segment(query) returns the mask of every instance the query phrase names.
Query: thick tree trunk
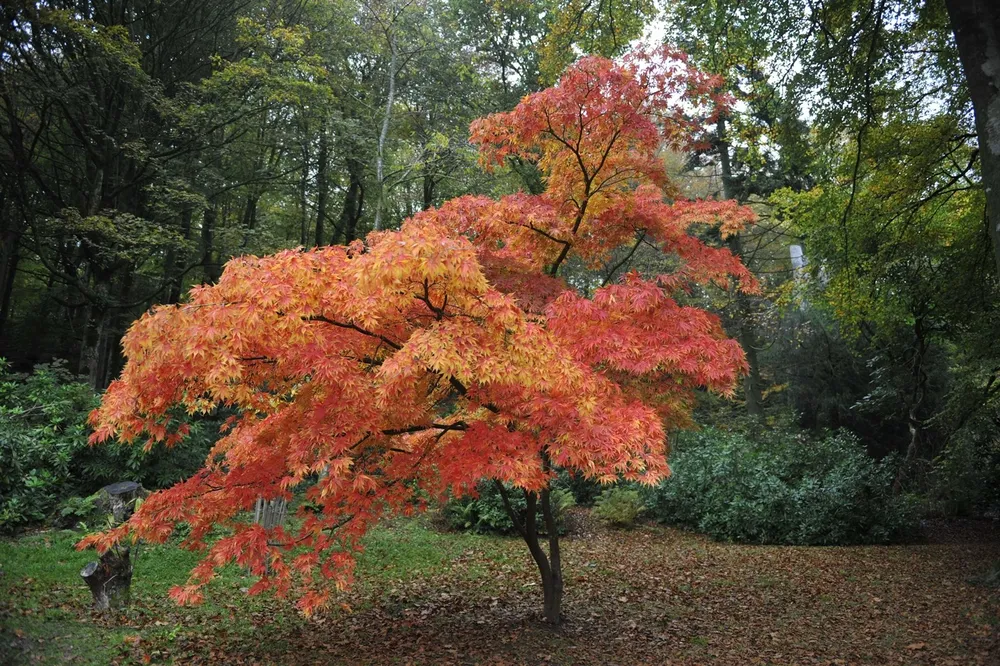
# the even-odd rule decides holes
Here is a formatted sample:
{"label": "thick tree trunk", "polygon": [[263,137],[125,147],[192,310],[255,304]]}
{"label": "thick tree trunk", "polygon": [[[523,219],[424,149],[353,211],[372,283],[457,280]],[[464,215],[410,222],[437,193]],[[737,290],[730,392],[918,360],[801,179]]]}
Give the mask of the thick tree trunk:
{"label": "thick tree trunk", "polygon": [[254,523],[262,525],[264,529],[269,530],[284,524],[287,513],[287,501],[283,499],[279,498],[268,501],[262,497],[258,497],[255,506]]}
{"label": "thick tree trunk", "polygon": [[982,178],[986,197],[989,232],[993,246],[997,272],[1000,277],[1000,3],[988,0],[945,0],[974,110]]}
{"label": "thick tree trunk", "polygon": [[110,359],[109,348],[109,342],[110,330],[113,318],[110,309],[104,304],[97,304],[91,310],[91,315],[87,327],[82,368],[86,372],[89,385],[95,390],[101,390],[106,387]]}
{"label": "thick tree trunk", "polygon": [[563,583],[557,527],[552,509],[548,489],[541,492],[541,505],[548,538],[549,552],[547,556],[541,545],[538,531],[537,514],[539,495],[533,492],[524,491],[527,507],[522,517],[512,507],[505,487],[499,482],[495,482],[500,493],[507,513],[529,548],[529,551],[539,570],[542,581],[543,595],[543,614],[546,621],[554,625],[561,624],[561,609],[563,594]]}
{"label": "thick tree trunk", "polygon": [[130,587],[133,570],[130,558],[130,552],[127,548],[120,551],[110,550],[101,555],[99,561],[90,562],[81,570],[80,574],[91,590],[94,600],[94,608],[101,611],[122,608],[128,606],[130,599]]}

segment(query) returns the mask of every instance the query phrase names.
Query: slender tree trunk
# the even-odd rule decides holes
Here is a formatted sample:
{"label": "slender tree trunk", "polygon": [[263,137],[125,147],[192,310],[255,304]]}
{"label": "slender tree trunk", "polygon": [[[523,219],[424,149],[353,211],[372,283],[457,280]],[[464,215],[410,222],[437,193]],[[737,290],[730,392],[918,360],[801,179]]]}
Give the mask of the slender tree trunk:
{"label": "slender tree trunk", "polygon": [[544,598],[544,614],[547,621],[557,625],[561,622],[561,607],[564,587],[561,566],[561,557],[559,545],[558,529],[552,509],[549,489],[545,488],[541,493],[542,512],[548,538],[550,571],[548,581],[543,580],[545,593]]}
{"label": "slender tree trunk", "polygon": [[[175,304],[179,302],[182,288],[184,266],[186,261],[185,253],[179,247],[169,247],[164,264],[164,280],[169,283],[165,300],[169,304]],[[190,240],[191,234],[192,210],[188,207],[181,212],[180,219],[180,229],[181,235],[185,241]]]}
{"label": "slender tree trunk", "polygon": [[422,181],[422,210],[429,210],[433,205],[435,182],[433,178],[430,174],[424,174]]}
{"label": "slender tree trunk", "polygon": [[398,50],[395,37],[389,33],[387,39],[390,50],[390,61],[388,71],[388,88],[384,116],[377,146],[376,163],[376,177],[378,184],[378,196],[376,202],[374,225],[374,230],[381,230],[386,197],[384,174],[384,154],[390,126],[392,110],[395,98],[395,89],[398,60]]}
{"label": "slender tree trunk", "polygon": [[537,514],[539,495],[533,492],[524,491],[527,507],[522,517],[512,507],[505,487],[497,480],[496,484],[502,498],[506,512],[528,546],[529,551],[539,570],[542,581],[543,595],[543,614],[546,621],[554,625],[561,624],[561,609],[563,594],[563,583],[557,527],[551,505],[548,488],[541,492],[541,504],[548,540],[549,551],[548,556],[541,546],[537,522]]}
{"label": "slender tree trunk", "polygon": [[364,192],[362,178],[361,165],[356,159],[348,158],[347,165],[349,182],[340,219],[339,227],[343,232],[344,243],[348,244],[357,238],[357,228],[362,212],[364,201]]}
{"label": "slender tree trunk", "polygon": [[1000,276],[1000,3],[989,0],[945,0],[974,110],[976,129],[978,137],[981,172],[986,198],[988,222],[998,276]]}
{"label": "slender tree trunk", "polygon": [[317,213],[315,229],[315,246],[320,247],[326,244],[324,223],[326,217],[329,192],[328,185],[328,138],[325,123],[320,134],[317,161],[316,187],[317,191]]}
{"label": "slender tree trunk", "polygon": [[927,375],[925,365],[926,356],[929,346],[923,326],[924,322],[923,317],[917,317],[914,323],[914,349],[911,364],[912,388],[907,413],[907,419],[910,438],[905,455],[894,483],[893,489],[897,493],[901,491],[904,483],[912,471],[917,458],[921,451],[924,435],[923,407],[926,400],[927,388]]}
{"label": "slender tree trunk", "polygon": [[221,268],[217,251],[214,246],[215,227],[218,213],[213,201],[204,209],[201,232],[202,260],[205,278],[208,284],[215,284],[221,275]]}
{"label": "slender tree trunk", "polygon": [[299,244],[304,247],[308,245],[310,221],[307,193],[309,174],[309,156],[308,145],[304,141],[302,154],[303,156],[303,163],[299,186],[299,205],[301,214],[300,225],[300,237]]}
{"label": "slender tree trunk", "polygon": [[0,336],[2,336],[9,314],[12,301],[13,288],[18,265],[21,257],[18,251],[18,235],[10,230],[2,230],[0,234]]}
{"label": "slender tree trunk", "polygon": [[[747,295],[737,289],[735,296],[738,339],[744,351],[748,366],[748,372],[744,380],[744,394],[746,407],[749,415],[758,420],[763,419],[763,390],[760,372],[760,367],[757,351],[758,338],[752,319],[752,310],[750,301]],[[723,195],[724,199],[738,199],[730,159],[725,118],[719,118],[717,125],[718,147],[720,159]],[[743,250],[740,236],[737,232],[727,240],[730,250],[743,260]]]}

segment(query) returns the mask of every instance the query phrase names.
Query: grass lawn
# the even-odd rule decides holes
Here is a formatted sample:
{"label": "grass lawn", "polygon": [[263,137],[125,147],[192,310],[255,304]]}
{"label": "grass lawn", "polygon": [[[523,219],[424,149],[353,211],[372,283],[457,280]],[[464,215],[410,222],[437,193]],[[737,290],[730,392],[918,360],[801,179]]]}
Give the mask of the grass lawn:
{"label": "grass lawn", "polygon": [[540,623],[541,593],[525,546],[519,540],[435,531],[424,519],[396,520],[370,534],[353,589],[338,598],[328,611],[306,620],[286,601],[267,596],[248,597],[242,592],[253,582],[235,568],[227,569],[208,591],[206,604],[180,609],[165,597],[169,586],[183,581],[198,557],[171,544],[142,551],[135,565],[132,608],[117,617],[103,617],[89,611],[90,594],[77,573],[94,555],[73,550],[78,532],[51,531],[0,542],[0,664],[35,663],[107,664],[111,663],[298,664],[408,663],[499,664],[987,664],[1000,657],[995,636],[999,604],[989,574],[1000,557],[1000,540],[991,525],[938,526],[929,532],[928,543],[901,546],[836,548],[759,547],[715,543],[695,535],[649,525],[630,531],[612,531],[593,524],[584,510],[574,511],[578,530],[564,539],[565,625],[556,631]]}

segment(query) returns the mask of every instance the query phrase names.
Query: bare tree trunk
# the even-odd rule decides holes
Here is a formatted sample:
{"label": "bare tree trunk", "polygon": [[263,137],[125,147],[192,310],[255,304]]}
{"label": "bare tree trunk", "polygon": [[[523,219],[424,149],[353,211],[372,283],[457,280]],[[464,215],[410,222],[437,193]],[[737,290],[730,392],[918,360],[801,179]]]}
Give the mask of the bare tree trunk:
{"label": "bare tree trunk", "polygon": [[554,625],[561,624],[561,607],[563,595],[563,582],[557,528],[550,501],[548,489],[542,491],[541,496],[542,511],[548,537],[549,553],[546,554],[540,543],[537,521],[537,514],[539,495],[533,492],[524,491],[527,507],[523,516],[518,515],[510,503],[506,488],[500,482],[496,481],[506,512],[526,543],[540,573],[543,590],[543,614],[546,621]]}
{"label": "bare tree trunk", "polygon": [[[763,391],[756,345],[758,344],[757,334],[752,320],[752,309],[748,296],[737,289],[735,296],[737,325],[739,329],[737,337],[744,351],[748,366],[748,372],[744,380],[744,395],[746,407],[749,415],[758,420],[763,419]],[[722,179],[723,198],[736,200],[737,196],[729,153],[725,118],[719,118],[717,125],[718,146]],[[728,238],[728,244],[731,251],[743,260],[743,250],[740,236],[737,232]]]}
{"label": "bare tree trunk", "polygon": [[424,174],[422,181],[422,210],[429,210],[433,205],[435,182],[433,178],[430,174]]}
{"label": "bare tree trunk", "polygon": [[279,498],[268,501],[261,497],[258,497],[255,507],[254,523],[262,525],[266,529],[271,529],[283,524],[287,513],[287,501],[283,499]]}
{"label": "bare tree trunk", "polygon": [[326,245],[325,230],[325,220],[327,213],[327,206],[329,194],[328,179],[328,140],[326,124],[324,123],[320,134],[317,161],[316,187],[317,191],[317,213],[315,229],[315,245],[319,247]]}
{"label": "bare tree trunk", "polygon": [[299,205],[301,214],[300,227],[300,245],[304,247],[308,244],[309,230],[310,225],[307,193],[309,174],[309,169],[310,157],[308,145],[308,136],[303,140],[302,153],[303,163],[299,186]]}
{"label": "bare tree trunk", "polygon": [[390,61],[388,71],[388,87],[384,117],[377,145],[376,164],[376,177],[379,189],[375,212],[374,227],[376,231],[381,230],[386,198],[384,174],[384,154],[390,126],[392,110],[395,98],[395,87],[398,62],[398,50],[395,37],[390,33],[386,36],[390,50]]}
{"label": "bare tree trunk", "polygon": [[17,234],[11,231],[3,230],[0,233],[0,336],[2,334],[9,315],[12,298],[14,282],[16,276],[17,268],[21,258],[18,249],[19,242]]}
{"label": "bare tree trunk", "polygon": [[913,357],[911,362],[912,390],[907,412],[907,419],[910,438],[903,461],[900,467],[892,489],[897,493],[902,491],[904,483],[913,470],[917,458],[921,451],[924,437],[923,406],[926,400],[927,386],[927,375],[925,365],[925,360],[929,345],[923,327],[924,321],[923,317],[917,317],[914,323],[914,348]]}
{"label": "bare tree trunk", "polygon": [[974,110],[982,178],[986,198],[989,233],[993,246],[997,272],[1000,277],[1000,4],[986,0],[945,0]]}
{"label": "bare tree trunk", "polygon": [[550,498],[550,492],[548,487],[541,492],[541,505],[548,538],[550,571],[548,582],[543,579],[544,587],[544,615],[550,623],[558,625],[561,621],[561,607],[564,589],[561,568],[561,559],[558,534],[558,529],[552,509]]}
{"label": "bare tree trunk", "polygon": [[201,231],[202,259],[205,281],[210,284],[216,283],[221,275],[222,270],[219,261],[218,253],[214,247],[215,227],[218,213],[214,202],[210,202],[204,211]]}
{"label": "bare tree trunk", "polygon": [[343,233],[344,243],[348,244],[357,238],[357,229],[363,209],[364,199],[361,164],[356,159],[348,158],[347,163],[349,183],[346,193],[339,226]]}

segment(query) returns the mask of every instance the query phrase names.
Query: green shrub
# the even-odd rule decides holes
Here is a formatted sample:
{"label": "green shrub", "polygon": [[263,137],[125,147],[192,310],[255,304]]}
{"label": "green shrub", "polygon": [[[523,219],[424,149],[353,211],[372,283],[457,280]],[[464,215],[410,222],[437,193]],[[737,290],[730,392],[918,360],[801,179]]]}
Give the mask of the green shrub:
{"label": "green shrub", "polygon": [[699,433],[687,434],[675,445],[671,456],[672,476],[645,494],[652,517],[661,522],[689,527],[718,539],[744,542],[804,545],[882,543],[905,538],[913,532],[917,522],[915,503],[907,497],[894,497],[891,488],[895,473],[893,460],[874,461],[851,435],[840,433],[817,440],[775,432],[766,440],[755,441],[738,434],[707,429]]}
{"label": "green shrub", "polygon": [[9,532],[21,525],[45,519],[66,492],[67,486],[74,480],[74,463],[87,448],[86,415],[97,405],[97,397],[86,384],[75,381],[61,363],[37,366],[31,375],[17,375],[7,372],[5,363],[0,362],[0,531]]}
{"label": "green shrub", "polygon": [[603,521],[617,527],[632,527],[644,507],[643,499],[639,491],[633,488],[621,486],[616,486],[604,490],[598,497],[595,503],[594,513]]}
{"label": "green shrub", "polygon": [[218,420],[202,419],[191,424],[191,435],[170,449],[158,446],[147,452],[140,446],[129,446],[111,442],[93,447],[88,445],[87,415],[99,403],[99,396],[85,383],[68,371],[62,362],[36,366],[31,374],[11,373],[0,358],[0,533],[8,533],[20,527],[52,517],[58,521],[64,518],[57,509],[61,501],[77,496],[88,496],[103,486],[117,481],[134,480],[151,489],[162,488],[188,477],[202,465],[218,431]]}
{"label": "green shrub", "polygon": [[[516,530],[504,506],[501,494],[493,481],[482,481],[477,488],[478,497],[467,497],[451,498],[443,509],[446,522],[451,529],[466,530],[482,533],[515,534]],[[565,488],[555,487],[550,492],[550,500],[556,520],[560,530],[566,510],[575,504],[572,493]],[[521,490],[508,486],[508,495],[512,508],[521,515],[525,514],[527,503],[524,494]],[[535,513],[540,532],[544,532],[545,528],[540,504]]]}
{"label": "green shrub", "polygon": [[97,506],[97,494],[85,497],[75,496],[67,498],[60,502],[55,513],[54,520],[57,526],[65,528],[74,528],[81,524],[90,525],[100,521],[104,515]]}

